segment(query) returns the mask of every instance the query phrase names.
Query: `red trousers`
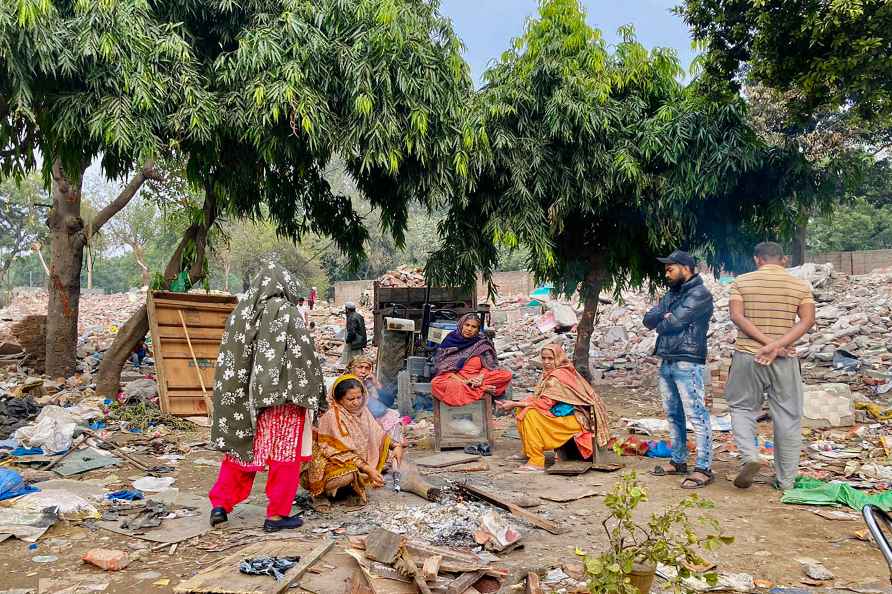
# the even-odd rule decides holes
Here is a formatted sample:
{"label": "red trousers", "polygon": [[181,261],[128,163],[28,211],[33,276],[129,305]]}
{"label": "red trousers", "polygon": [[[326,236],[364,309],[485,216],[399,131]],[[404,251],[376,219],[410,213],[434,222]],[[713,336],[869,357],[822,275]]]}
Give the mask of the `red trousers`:
{"label": "red trousers", "polygon": [[[278,516],[286,517],[290,515],[294,499],[300,483],[301,462],[283,462],[268,460],[269,474],[266,486],[266,492],[268,500],[267,517]],[[256,473],[245,469],[227,457],[223,461],[217,480],[208,494],[213,507],[223,507],[227,513],[232,512],[234,506],[243,501],[250,495]]]}

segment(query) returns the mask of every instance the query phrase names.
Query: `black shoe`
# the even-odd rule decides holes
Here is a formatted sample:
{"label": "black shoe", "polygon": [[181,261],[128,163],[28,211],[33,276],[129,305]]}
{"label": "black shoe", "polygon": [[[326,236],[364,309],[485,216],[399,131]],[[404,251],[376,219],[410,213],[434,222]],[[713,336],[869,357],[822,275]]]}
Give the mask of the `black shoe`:
{"label": "black shoe", "polygon": [[285,517],[279,520],[274,520],[266,519],[263,525],[264,532],[274,532],[285,529],[295,529],[301,527],[304,523],[303,518],[297,515],[292,515],[294,516]]}
{"label": "black shoe", "polygon": [[217,507],[212,509],[210,516],[210,525],[213,527],[217,525],[228,521],[228,516],[224,508],[220,507]]}

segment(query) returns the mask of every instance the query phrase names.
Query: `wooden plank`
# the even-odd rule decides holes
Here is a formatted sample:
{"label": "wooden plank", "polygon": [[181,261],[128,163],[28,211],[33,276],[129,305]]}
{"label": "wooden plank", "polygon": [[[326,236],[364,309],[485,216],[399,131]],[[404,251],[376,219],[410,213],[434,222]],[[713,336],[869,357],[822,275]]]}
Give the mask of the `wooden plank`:
{"label": "wooden plank", "polygon": [[210,311],[203,311],[195,306],[191,309],[172,307],[160,304],[156,304],[156,317],[159,325],[169,325],[171,326],[179,324],[179,313],[182,313],[190,329],[203,327],[224,328],[231,312],[226,310]]}
{"label": "wooden plank", "polygon": [[245,559],[260,555],[279,556],[302,556],[312,544],[293,540],[282,540],[280,541],[262,542],[247,546],[226,557],[216,564],[175,586],[173,591],[179,594],[279,594],[287,588],[296,572],[297,566],[285,573],[285,578],[281,583],[267,576],[248,576],[239,572],[238,565]]}
{"label": "wooden plank", "polygon": [[592,469],[592,463],[588,461],[569,460],[571,461],[558,461],[545,469],[546,473],[551,474],[569,476],[577,476],[583,474]]}
{"label": "wooden plank", "polygon": [[461,452],[444,452],[419,459],[413,462],[418,466],[436,468],[440,468],[477,461],[481,458],[477,455],[472,455]]}
{"label": "wooden plank", "polygon": [[366,543],[366,549],[365,556],[371,560],[380,562],[388,565],[394,562],[404,541],[404,536],[382,529],[376,529],[367,536]]}
{"label": "wooden plank", "polygon": [[525,594],[544,594],[540,582],[538,574],[533,572],[529,572],[527,576],[526,587]]}
{"label": "wooden plank", "polygon": [[485,574],[481,571],[476,572],[471,572],[463,574],[452,582],[447,589],[447,594],[462,594],[470,587],[478,581]]}
{"label": "wooden plank", "polygon": [[434,555],[424,560],[421,571],[424,578],[427,582],[434,580],[439,573],[442,556]]}
{"label": "wooden plank", "polygon": [[497,494],[467,483],[458,484],[461,490],[481,498],[488,502],[511,512],[511,514],[524,520],[535,526],[543,529],[553,534],[558,535],[566,532],[566,528],[562,527],[557,524],[546,519],[535,513],[523,509],[513,503],[502,498]]}
{"label": "wooden plank", "polygon": [[298,584],[300,580],[309,569],[329,552],[335,544],[335,540],[326,540],[313,549],[308,555],[301,557],[299,563],[287,573],[287,579],[282,580],[277,587],[273,594],[280,594],[284,592],[294,585]]}

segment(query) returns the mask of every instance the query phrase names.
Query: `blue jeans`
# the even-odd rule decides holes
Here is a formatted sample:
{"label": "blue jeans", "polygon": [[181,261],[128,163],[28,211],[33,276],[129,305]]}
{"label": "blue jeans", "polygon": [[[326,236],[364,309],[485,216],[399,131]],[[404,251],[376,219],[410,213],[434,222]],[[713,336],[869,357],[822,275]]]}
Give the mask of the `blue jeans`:
{"label": "blue jeans", "polygon": [[690,420],[695,435],[697,447],[696,467],[707,470],[711,468],[712,456],[712,434],[709,413],[705,406],[703,377],[705,365],[681,361],[668,361],[664,360],[660,367],[659,384],[664,406],[669,423],[672,446],[672,462],[676,464],[686,463],[688,458],[686,420]]}

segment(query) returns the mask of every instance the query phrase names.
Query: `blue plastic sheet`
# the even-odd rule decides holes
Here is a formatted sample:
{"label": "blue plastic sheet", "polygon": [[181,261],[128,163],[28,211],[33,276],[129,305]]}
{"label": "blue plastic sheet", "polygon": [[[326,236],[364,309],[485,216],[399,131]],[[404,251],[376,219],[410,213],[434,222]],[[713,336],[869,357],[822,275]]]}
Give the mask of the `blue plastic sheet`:
{"label": "blue plastic sheet", "polygon": [[8,452],[12,456],[19,457],[35,455],[43,455],[45,451],[41,448],[28,448],[20,446]]}
{"label": "blue plastic sheet", "polygon": [[648,441],[648,449],[645,455],[652,458],[671,458],[671,446],[664,440],[659,441]]}
{"label": "blue plastic sheet", "polygon": [[135,501],[144,499],[144,495],[142,491],[138,490],[120,490],[114,492],[106,493],[105,498],[109,500]]}
{"label": "blue plastic sheet", "polygon": [[39,491],[39,489],[35,487],[26,484],[20,475],[15,471],[3,468],[0,468],[0,501]]}

